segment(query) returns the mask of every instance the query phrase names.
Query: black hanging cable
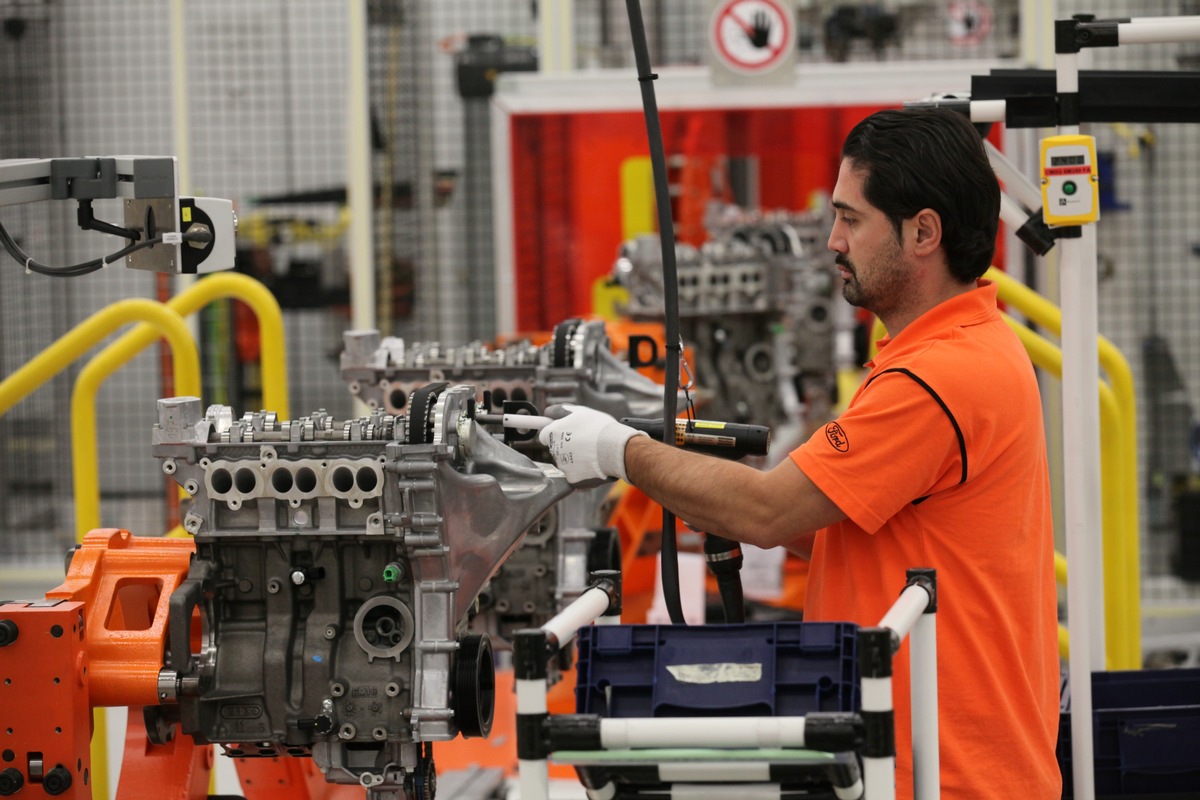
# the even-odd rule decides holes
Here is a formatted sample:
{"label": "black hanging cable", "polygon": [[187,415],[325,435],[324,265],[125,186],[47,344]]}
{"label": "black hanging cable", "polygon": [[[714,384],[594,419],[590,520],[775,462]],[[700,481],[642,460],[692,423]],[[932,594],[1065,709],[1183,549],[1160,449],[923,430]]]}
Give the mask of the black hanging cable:
{"label": "black hanging cable", "polygon": [[[657,76],[651,71],[645,30],[639,0],[626,0],[636,67],[641,90],[652,166],[662,253],[666,359],[665,368],[663,415],[663,442],[672,446],[676,445],[675,430],[680,363],[682,354],[679,320],[675,240],[664,149],[653,84]],[[664,507],[662,526],[661,569],[664,600],[671,621],[677,625],[685,622],[680,598],[678,554],[674,515]]]}
{"label": "black hanging cable", "polygon": [[75,277],[91,273],[118,262],[131,253],[162,243],[162,236],[157,236],[147,240],[135,242],[106,256],[78,264],[62,267],[55,267],[37,261],[24,252],[4,227],[0,223],[0,245],[8,254],[28,271],[53,277]]}

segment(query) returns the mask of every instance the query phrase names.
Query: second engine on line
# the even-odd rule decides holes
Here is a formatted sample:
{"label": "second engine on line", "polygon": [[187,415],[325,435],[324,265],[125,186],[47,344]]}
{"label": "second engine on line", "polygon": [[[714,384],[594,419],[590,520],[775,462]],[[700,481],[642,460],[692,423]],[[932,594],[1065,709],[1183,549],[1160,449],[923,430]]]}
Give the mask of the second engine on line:
{"label": "second engine on line", "polygon": [[[830,223],[826,213],[759,213],[715,205],[707,223],[710,239],[700,246],[676,244],[680,331],[685,344],[693,350],[698,412],[705,417],[774,427],[809,425],[826,421],[835,402],[837,369],[853,355],[851,308],[836,295],[836,270],[832,254],[824,246]],[[645,235],[623,243],[611,279],[629,293],[620,310],[636,321],[664,319],[662,251],[658,235]]]}
{"label": "second engine on line", "polygon": [[[410,412],[428,386],[443,382],[472,386],[477,408],[496,411],[525,409],[539,414],[555,403],[579,403],[606,411],[616,417],[653,417],[661,415],[662,386],[642,375],[612,353],[604,321],[569,319],[555,327],[550,341],[540,347],[525,340],[496,348],[479,343],[447,348],[436,342],[409,342],[371,330],[346,332],[341,372],[352,393],[372,407],[394,413]],[[516,629],[543,624],[585,589],[592,570],[620,568],[620,543],[616,532],[607,526],[609,486],[576,491],[559,501],[526,536],[481,593],[471,629],[491,634],[503,646]],[[535,460],[549,462],[549,456],[531,433],[524,435],[505,432],[506,441]]]}

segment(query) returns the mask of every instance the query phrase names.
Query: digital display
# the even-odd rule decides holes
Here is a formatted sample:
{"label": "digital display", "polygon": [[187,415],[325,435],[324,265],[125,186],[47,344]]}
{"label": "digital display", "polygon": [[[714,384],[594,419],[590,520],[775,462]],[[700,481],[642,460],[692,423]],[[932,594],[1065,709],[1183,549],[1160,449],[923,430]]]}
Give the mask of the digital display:
{"label": "digital display", "polygon": [[1085,162],[1085,155],[1074,155],[1072,156],[1051,156],[1049,164],[1053,167],[1062,166],[1083,165]]}

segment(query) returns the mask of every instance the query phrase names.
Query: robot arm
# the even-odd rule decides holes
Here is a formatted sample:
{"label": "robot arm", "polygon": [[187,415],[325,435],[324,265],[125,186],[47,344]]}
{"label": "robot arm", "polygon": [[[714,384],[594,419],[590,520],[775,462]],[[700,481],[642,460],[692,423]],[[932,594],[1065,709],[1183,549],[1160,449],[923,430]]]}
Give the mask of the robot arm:
{"label": "robot arm", "polygon": [[[116,156],[95,158],[22,159],[0,160],[0,207],[49,200],[73,199],[79,203],[79,227],[121,236],[129,240],[127,246],[111,254],[69,267],[53,267],[39,262],[22,250],[11,235],[0,224],[0,245],[29,271],[65,278],[90,273],[124,258],[132,269],[196,274],[232,268],[234,259],[235,216],[229,199],[178,196],[175,161],[172,157],[144,156]],[[124,199],[124,228],[95,219],[92,212],[93,199]]]}

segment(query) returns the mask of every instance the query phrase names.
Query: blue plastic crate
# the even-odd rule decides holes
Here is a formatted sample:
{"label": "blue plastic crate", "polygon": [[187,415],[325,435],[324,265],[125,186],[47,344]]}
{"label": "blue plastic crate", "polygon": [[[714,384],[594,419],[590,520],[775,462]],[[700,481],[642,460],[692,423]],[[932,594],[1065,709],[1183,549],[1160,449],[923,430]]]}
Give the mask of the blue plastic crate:
{"label": "blue plastic crate", "polygon": [[[1200,669],[1099,672],[1092,674],[1092,691],[1095,788],[1099,798],[1168,795],[1194,796],[1200,788]],[[1069,703],[1064,699],[1061,715],[1057,753],[1063,776],[1063,798],[1073,798],[1071,718]]]}
{"label": "blue plastic crate", "polygon": [[577,712],[613,717],[732,716],[797,716],[816,711],[856,711],[859,707],[856,649],[857,626],[851,623],[786,622],[696,626],[648,625],[589,626],[580,630],[578,640],[576,695]]}

